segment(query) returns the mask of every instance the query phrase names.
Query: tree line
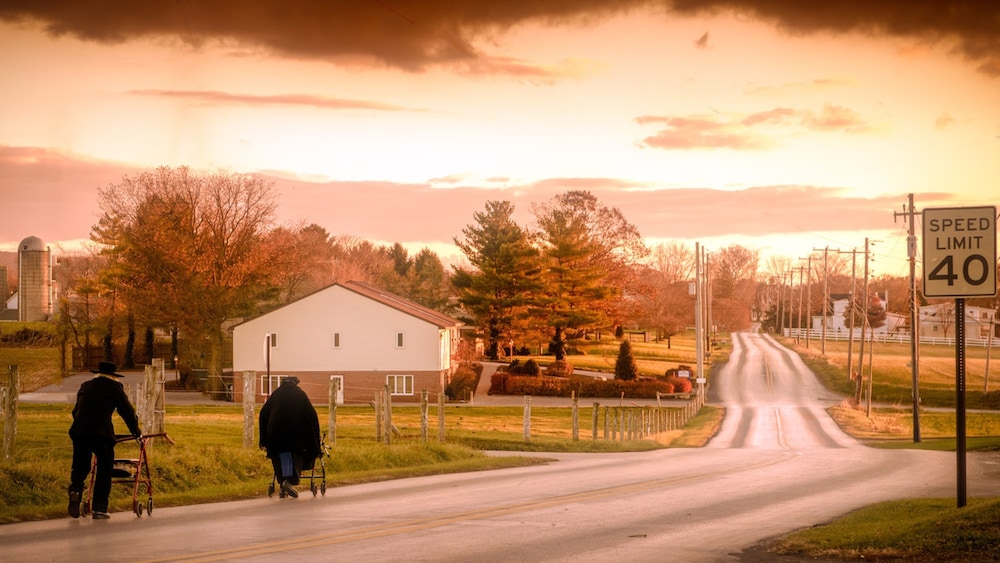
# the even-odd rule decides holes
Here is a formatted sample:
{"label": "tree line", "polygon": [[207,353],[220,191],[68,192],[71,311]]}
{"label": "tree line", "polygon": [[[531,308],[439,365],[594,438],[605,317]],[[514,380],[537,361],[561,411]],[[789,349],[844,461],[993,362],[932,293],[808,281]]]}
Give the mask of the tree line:
{"label": "tree line", "polygon": [[[694,324],[694,303],[688,289],[695,272],[694,250],[679,241],[646,246],[639,232],[618,209],[606,206],[587,190],[570,190],[531,206],[532,223],[517,225],[511,201],[488,201],[453,241],[464,255],[465,263],[449,268],[427,247],[412,256],[401,244],[379,245],[347,235],[332,235],[316,224],[280,225],[276,223],[277,195],[273,184],[252,175],[224,173],[195,174],[187,168],[163,167],[129,176],[99,190],[100,217],[90,232],[90,252],[62,256],[55,273],[60,289],[58,326],[66,339],[85,351],[100,345],[106,358],[115,360],[116,346],[124,349],[122,366],[151,361],[156,342],[169,334],[171,352],[183,366],[208,368],[211,375],[221,375],[228,328],[241,320],[257,316],[339,281],[362,280],[473,325],[485,344],[485,355],[494,360],[530,345],[547,345],[547,351],[563,361],[573,341],[619,327],[654,330],[657,338],[667,338]],[[710,253],[707,266],[714,325],[723,332],[749,328],[752,318],[764,318],[770,303],[771,283],[759,283],[759,255],[756,251],[734,244]]]}

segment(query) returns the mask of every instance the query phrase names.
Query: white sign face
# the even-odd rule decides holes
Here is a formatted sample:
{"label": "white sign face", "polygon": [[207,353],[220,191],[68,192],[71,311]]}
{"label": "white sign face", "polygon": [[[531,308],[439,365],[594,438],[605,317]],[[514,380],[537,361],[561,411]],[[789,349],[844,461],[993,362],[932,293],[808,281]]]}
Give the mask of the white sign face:
{"label": "white sign face", "polygon": [[923,225],[923,292],[926,297],[983,297],[997,295],[996,264],[996,206],[991,206],[957,208],[927,208],[922,211]]}

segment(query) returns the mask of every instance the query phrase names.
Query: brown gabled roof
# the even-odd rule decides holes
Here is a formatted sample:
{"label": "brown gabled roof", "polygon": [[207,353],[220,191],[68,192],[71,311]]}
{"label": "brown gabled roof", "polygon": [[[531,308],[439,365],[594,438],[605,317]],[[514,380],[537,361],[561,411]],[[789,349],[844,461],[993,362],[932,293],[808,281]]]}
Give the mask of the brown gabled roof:
{"label": "brown gabled roof", "polygon": [[374,286],[358,281],[347,281],[347,282],[335,284],[378,302],[442,328],[450,328],[460,326],[461,322],[449,316]]}

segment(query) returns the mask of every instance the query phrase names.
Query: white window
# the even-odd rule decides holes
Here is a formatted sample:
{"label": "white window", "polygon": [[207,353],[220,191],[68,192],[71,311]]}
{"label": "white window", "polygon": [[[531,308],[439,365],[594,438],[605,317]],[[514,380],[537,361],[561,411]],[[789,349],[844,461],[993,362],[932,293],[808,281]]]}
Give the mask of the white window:
{"label": "white window", "polygon": [[404,332],[396,332],[396,348],[403,348],[404,346]]}
{"label": "white window", "polygon": [[413,375],[387,375],[387,382],[391,395],[405,395],[409,396],[413,395]]}
{"label": "white window", "polygon": [[270,374],[270,380],[268,380],[268,376],[266,373],[260,375],[260,393],[264,396],[268,396],[280,386],[282,380],[289,376],[285,375]]}
{"label": "white window", "polygon": [[334,332],[332,335],[332,348],[337,349],[341,348],[341,334],[338,332]]}

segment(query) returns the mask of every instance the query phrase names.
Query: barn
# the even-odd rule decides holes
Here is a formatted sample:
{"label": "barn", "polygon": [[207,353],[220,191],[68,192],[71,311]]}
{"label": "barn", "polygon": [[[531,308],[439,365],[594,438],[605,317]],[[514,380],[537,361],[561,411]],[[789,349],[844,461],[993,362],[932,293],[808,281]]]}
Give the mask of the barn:
{"label": "barn", "polygon": [[350,281],[333,284],[268,313],[235,325],[233,332],[234,401],[243,401],[243,374],[253,372],[257,402],[262,402],[284,377],[295,376],[314,403],[325,403],[328,399],[331,379],[339,379],[338,404],[368,403],[387,387],[395,402],[419,402],[422,390],[428,390],[431,401],[437,401],[454,370],[452,357],[458,344],[460,321],[366,283]]}

